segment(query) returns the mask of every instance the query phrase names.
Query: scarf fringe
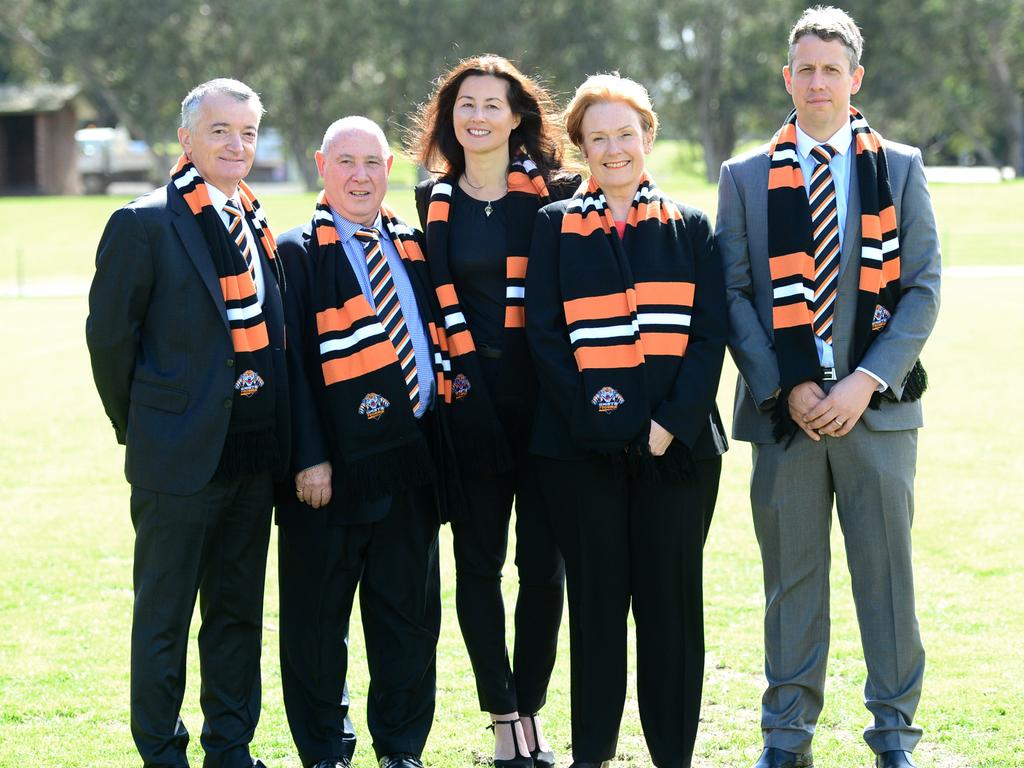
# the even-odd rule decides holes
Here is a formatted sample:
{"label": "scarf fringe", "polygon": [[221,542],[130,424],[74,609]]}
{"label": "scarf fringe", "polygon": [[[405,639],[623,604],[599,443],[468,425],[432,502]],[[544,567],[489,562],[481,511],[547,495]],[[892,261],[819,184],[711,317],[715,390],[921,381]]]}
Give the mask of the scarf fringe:
{"label": "scarf fringe", "polygon": [[251,431],[228,434],[216,474],[219,479],[232,479],[259,474],[268,471],[277,476],[282,468],[282,457],[276,432],[273,428]]}
{"label": "scarf fringe", "polygon": [[366,501],[377,499],[429,484],[436,480],[436,472],[426,444],[422,439],[416,439],[356,460],[345,460],[341,470],[341,480],[336,485],[341,492],[356,499]]}

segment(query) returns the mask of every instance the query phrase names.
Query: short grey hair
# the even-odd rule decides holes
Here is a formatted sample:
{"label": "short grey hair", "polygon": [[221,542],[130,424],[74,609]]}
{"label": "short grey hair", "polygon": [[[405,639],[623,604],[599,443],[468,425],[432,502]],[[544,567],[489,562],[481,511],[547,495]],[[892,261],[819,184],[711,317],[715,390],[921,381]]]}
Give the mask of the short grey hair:
{"label": "short grey hair", "polygon": [[239,102],[254,102],[259,118],[263,115],[265,111],[259,96],[255,91],[243,82],[229,78],[217,78],[197,85],[186,95],[181,104],[181,126],[190,132],[195,130],[199,112],[203,100],[208,96],[215,93],[225,94]]}
{"label": "short grey hair", "polygon": [[389,143],[381,127],[374,121],[364,116],[350,115],[334,121],[326,130],[320,148],[321,153],[326,153],[339,134],[351,130],[360,130],[376,136],[380,141],[386,158],[392,154]]}
{"label": "short grey hair", "polygon": [[812,34],[827,42],[838,39],[846,49],[852,73],[860,64],[864,42],[860,31],[852,17],[842,9],[831,6],[815,6],[805,10],[791,30],[789,40],[788,64],[792,66],[797,42],[803,35]]}

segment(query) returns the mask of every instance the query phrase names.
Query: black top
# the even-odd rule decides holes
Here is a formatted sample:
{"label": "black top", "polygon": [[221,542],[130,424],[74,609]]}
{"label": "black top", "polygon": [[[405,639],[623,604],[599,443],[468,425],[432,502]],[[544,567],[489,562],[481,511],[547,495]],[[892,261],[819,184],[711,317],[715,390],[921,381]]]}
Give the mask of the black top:
{"label": "black top", "polygon": [[[505,319],[506,294],[507,220],[507,208],[504,198],[487,203],[473,198],[455,184],[450,222],[449,270],[458,291],[459,300],[476,345],[500,349]],[[489,203],[492,209],[489,217],[485,210]]]}

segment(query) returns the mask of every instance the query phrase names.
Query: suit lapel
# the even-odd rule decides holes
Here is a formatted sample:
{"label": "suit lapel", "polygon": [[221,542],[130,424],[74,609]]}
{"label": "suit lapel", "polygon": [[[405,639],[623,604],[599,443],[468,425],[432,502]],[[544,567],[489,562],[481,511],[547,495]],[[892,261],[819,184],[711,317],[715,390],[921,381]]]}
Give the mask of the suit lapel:
{"label": "suit lapel", "polygon": [[208,246],[194,215],[173,183],[168,184],[168,198],[172,212],[174,213],[173,224],[188,255],[206,287],[220,314],[226,331],[230,333],[223,293],[220,287],[220,282],[211,258]]}

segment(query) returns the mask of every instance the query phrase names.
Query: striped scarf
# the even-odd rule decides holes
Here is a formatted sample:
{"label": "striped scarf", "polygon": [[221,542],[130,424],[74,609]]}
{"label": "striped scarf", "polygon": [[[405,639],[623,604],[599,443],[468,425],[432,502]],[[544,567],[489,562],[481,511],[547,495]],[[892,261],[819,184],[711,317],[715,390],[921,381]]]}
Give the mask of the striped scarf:
{"label": "striped scarf", "polygon": [[[207,244],[221,287],[235,356],[233,370],[240,373],[234,385],[233,402],[227,437],[218,472],[219,477],[232,477],[279,469],[281,457],[275,430],[275,370],[265,319],[256,294],[256,287],[240,249],[228,233],[219,212],[212,205],[206,184],[194,165],[182,154],[171,174],[172,182],[194,215]],[[262,209],[248,185],[240,181],[239,194],[245,219],[258,244],[257,251],[262,251],[273,269],[269,273],[283,290],[284,280],[275,242]]]}
{"label": "striped scarf", "polygon": [[[794,109],[768,147],[771,158],[768,187],[768,251],[773,290],[773,330],[782,390],[774,416],[777,439],[794,434],[797,428],[788,415],[788,393],[794,386],[806,381],[823,382],[812,326],[815,264],[810,211],[796,148],[796,113]],[[882,332],[900,300],[900,251],[897,222],[882,139],[855,108],[850,108],[861,211],[861,241],[859,278],[850,369],[855,368],[875,338]],[[904,382],[903,401],[918,400],[927,386],[926,373],[918,359]],[[872,407],[878,407],[879,396],[872,397]]]}
{"label": "striped scarf", "polygon": [[[318,197],[311,229],[311,252],[314,278],[312,299],[315,312],[321,369],[326,389],[327,415],[342,465],[334,469],[343,475],[337,486],[355,498],[372,499],[426,484],[434,478],[434,469],[427,447],[409,404],[409,394],[395,348],[371,303],[364,295],[339,238],[325,190]],[[383,224],[405,267],[424,318],[431,318],[429,285],[418,235],[383,205],[380,211]],[[440,384],[444,362],[437,346],[438,332],[434,322],[427,322],[428,333],[434,344],[435,373]]]}
{"label": "striped scarf", "polygon": [[488,393],[480,369],[474,339],[465,319],[451,275],[448,262],[451,207],[456,176],[443,176],[435,182],[430,192],[425,229],[429,270],[445,323],[439,330],[440,347],[450,356],[450,367],[446,369],[439,389],[446,403],[452,404],[451,416],[461,463],[472,468],[496,472],[508,464],[508,447],[493,408],[496,401],[521,411],[524,419],[531,417],[536,388],[525,333],[525,282],[529,249],[537,210],[550,201],[549,192],[540,169],[521,151],[510,162],[507,179],[508,251],[506,255],[505,314],[501,345],[502,356],[499,391]]}
{"label": "striped scarf", "polygon": [[[647,454],[652,405],[649,401],[645,364],[656,356],[676,360],[671,369],[676,372],[687,348],[695,288],[693,264],[683,263],[679,256],[687,247],[682,214],[645,173],[628,212],[624,237],[620,240],[604,194],[592,177],[570,201],[561,224],[560,263],[561,293],[571,348],[582,380],[582,401],[574,407],[573,439],[593,451],[614,455],[628,445],[632,453]],[[644,279],[634,281],[634,272]]]}

